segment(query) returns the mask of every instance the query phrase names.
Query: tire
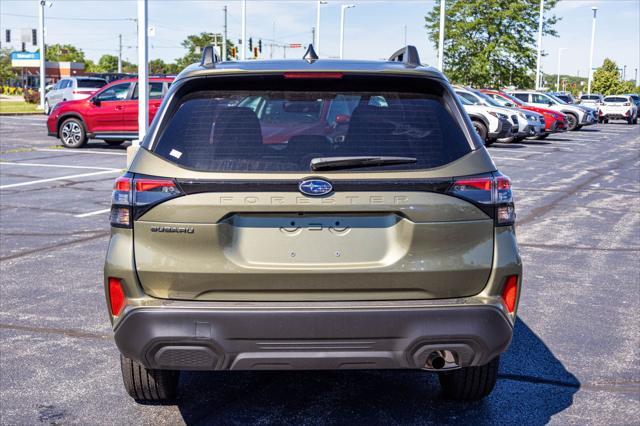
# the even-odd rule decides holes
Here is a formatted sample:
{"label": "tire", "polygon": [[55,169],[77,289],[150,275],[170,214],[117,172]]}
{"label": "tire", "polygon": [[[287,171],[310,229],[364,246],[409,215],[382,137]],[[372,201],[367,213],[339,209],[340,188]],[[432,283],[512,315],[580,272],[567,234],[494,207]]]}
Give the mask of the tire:
{"label": "tire", "polygon": [[136,402],[143,403],[164,403],[172,401],[176,398],[180,371],[170,370],[158,370],[148,369],[136,362],[122,355],[120,356],[121,368],[124,386],[127,392]]}
{"label": "tire", "polygon": [[45,99],[44,108],[45,113],[47,116],[50,115],[51,109],[48,101],[46,100]]}
{"label": "tire", "polygon": [[110,146],[118,146],[124,143],[126,141],[124,140],[105,140],[106,143]]}
{"label": "tire", "polygon": [[634,124],[634,121],[631,117],[627,119],[627,124],[630,125]]}
{"label": "tire", "polygon": [[473,119],[472,123],[474,128],[481,139],[486,144],[487,140],[488,130],[486,126],[481,122]]}
{"label": "tire", "polygon": [[577,130],[578,124],[578,119],[576,115],[572,113],[568,113],[566,114],[567,118],[567,127],[569,131],[572,131]]}
{"label": "tire", "polygon": [[541,140],[546,139],[550,134],[548,133],[546,133],[542,135],[539,135],[533,138],[533,139],[537,140]]}
{"label": "tire", "polygon": [[69,118],[64,121],[60,127],[59,132],[59,137],[62,143],[62,145],[68,148],[79,148],[85,144],[87,140],[86,132],[83,124],[78,118]]}
{"label": "tire", "polygon": [[526,136],[518,136],[517,138],[516,136],[512,142],[517,143],[519,143],[525,140],[526,138]]}
{"label": "tire", "polygon": [[633,120],[633,124],[638,124],[638,117],[636,116]]}
{"label": "tire", "polygon": [[582,129],[583,127],[583,125],[579,125],[575,127],[575,129],[576,131]]}
{"label": "tire", "polygon": [[496,385],[499,363],[499,356],[498,356],[485,365],[476,367],[467,367],[447,372],[438,373],[440,385],[444,396],[450,399],[472,401],[481,399],[489,395]]}

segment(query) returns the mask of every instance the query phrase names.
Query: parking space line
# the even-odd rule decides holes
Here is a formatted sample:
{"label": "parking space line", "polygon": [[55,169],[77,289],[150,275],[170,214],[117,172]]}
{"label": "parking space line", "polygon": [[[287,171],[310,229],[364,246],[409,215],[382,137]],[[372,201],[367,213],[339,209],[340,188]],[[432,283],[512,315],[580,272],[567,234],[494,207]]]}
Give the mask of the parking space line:
{"label": "parking space line", "polygon": [[113,169],[115,170],[105,170],[97,172],[80,174],[74,175],[68,175],[54,178],[42,179],[37,180],[18,183],[5,185],[0,185],[0,189],[5,189],[17,187],[37,184],[55,181],[62,180],[93,176],[107,174],[119,173],[122,171]]}
{"label": "parking space line", "polygon": [[64,165],[52,164],[34,163],[30,163],[10,162],[0,161],[0,165],[11,165],[24,166],[39,167],[62,168],[80,169],[101,170],[105,170],[116,171],[121,169],[101,167],[89,166],[80,166]]}
{"label": "parking space line", "polygon": [[59,149],[36,148],[35,151],[50,152],[66,153],[81,154],[88,154],[109,155],[126,156],[126,153],[112,152],[96,151],[86,150],[88,149],[81,150]]}
{"label": "parking space line", "polygon": [[110,212],[111,209],[103,209],[95,211],[81,214],[74,215],[74,217],[78,218],[82,218],[91,216],[105,213]]}
{"label": "parking space line", "polygon": [[527,159],[523,158],[507,157],[502,157],[490,155],[492,159],[505,160],[521,161],[525,161]]}

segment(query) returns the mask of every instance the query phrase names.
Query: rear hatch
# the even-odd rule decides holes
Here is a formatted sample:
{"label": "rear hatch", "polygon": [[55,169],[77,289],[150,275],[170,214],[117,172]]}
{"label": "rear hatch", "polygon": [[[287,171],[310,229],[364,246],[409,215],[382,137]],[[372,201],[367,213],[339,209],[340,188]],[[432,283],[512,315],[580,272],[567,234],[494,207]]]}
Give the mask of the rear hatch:
{"label": "rear hatch", "polygon": [[[153,131],[153,142],[141,149],[129,170],[136,206],[132,212],[136,271],[145,292],[153,297],[196,300],[276,300],[280,301],[425,299],[468,296],[480,292],[490,276],[493,256],[495,168],[485,150],[476,146],[466,120],[446,88],[438,80],[393,77],[379,78],[332,74],[331,79],[301,78],[298,72],[295,79],[282,76],[237,79],[232,86],[220,78],[177,85],[163,116]],[[277,144],[265,136],[265,129],[278,125],[288,139]],[[260,102],[246,102],[249,97],[258,98]]]}
{"label": "rear hatch", "polygon": [[623,115],[631,109],[631,104],[630,100],[624,97],[605,97],[602,105],[600,108],[604,115]]}

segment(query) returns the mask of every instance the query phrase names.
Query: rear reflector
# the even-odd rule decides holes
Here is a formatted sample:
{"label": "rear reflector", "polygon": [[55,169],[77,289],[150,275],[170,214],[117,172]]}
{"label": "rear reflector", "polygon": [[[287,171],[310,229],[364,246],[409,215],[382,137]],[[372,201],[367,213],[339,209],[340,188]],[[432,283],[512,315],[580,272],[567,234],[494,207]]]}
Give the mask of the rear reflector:
{"label": "rear reflector", "polygon": [[518,279],[518,275],[512,275],[507,277],[504,289],[503,288],[502,297],[506,307],[509,313],[513,313],[515,309],[517,298],[517,293],[518,289],[517,285]]}
{"label": "rear reflector", "polygon": [[109,277],[108,281],[109,289],[109,300],[111,312],[113,316],[118,316],[121,312],[125,304],[126,298],[122,286],[121,280],[113,277]]}
{"label": "rear reflector", "polygon": [[288,72],[283,74],[286,79],[340,79],[343,77],[343,73],[332,72]]}

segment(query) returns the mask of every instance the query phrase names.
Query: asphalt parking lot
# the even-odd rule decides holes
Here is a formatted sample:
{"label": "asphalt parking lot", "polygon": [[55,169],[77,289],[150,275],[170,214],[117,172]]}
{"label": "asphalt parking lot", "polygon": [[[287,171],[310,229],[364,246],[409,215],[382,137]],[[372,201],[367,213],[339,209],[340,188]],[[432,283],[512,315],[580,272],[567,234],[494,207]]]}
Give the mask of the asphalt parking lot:
{"label": "asphalt parking lot", "polygon": [[422,424],[472,423],[477,424],[639,424],[640,418],[640,127],[617,122],[518,144],[498,145],[488,148],[500,170],[512,178],[517,203],[519,240],[525,267],[525,282],[514,339],[508,352],[503,356],[496,391],[483,402],[461,404],[444,400],[439,396],[436,376],[418,371],[386,371],[199,373],[182,374],[178,404],[169,406],[137,405],[125,393],[121,381],[117,349],[113,343],[102,289],[102,267],[109,231],[107,210],[112,182],[125,166],[125,150],[94,141],[79,151],[55,148],[56,140],[47,136],[43,116],[0,117],[0,335],[0,412],[2,424]]}

